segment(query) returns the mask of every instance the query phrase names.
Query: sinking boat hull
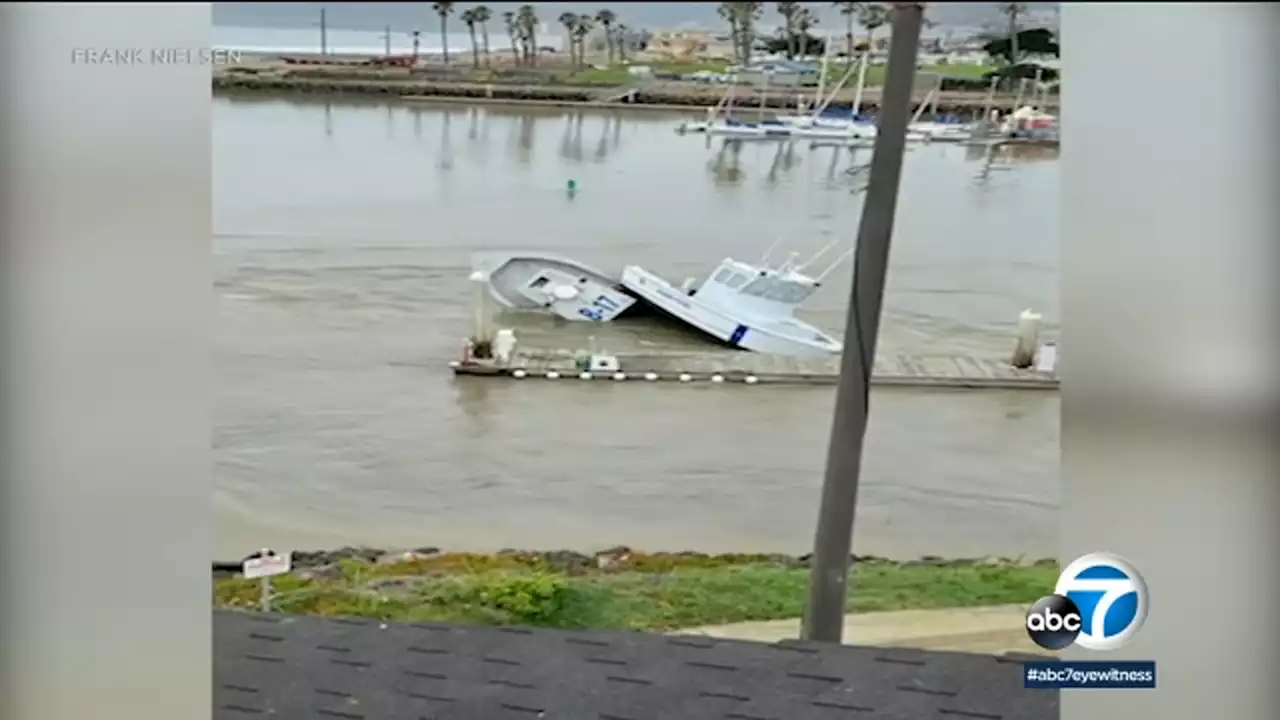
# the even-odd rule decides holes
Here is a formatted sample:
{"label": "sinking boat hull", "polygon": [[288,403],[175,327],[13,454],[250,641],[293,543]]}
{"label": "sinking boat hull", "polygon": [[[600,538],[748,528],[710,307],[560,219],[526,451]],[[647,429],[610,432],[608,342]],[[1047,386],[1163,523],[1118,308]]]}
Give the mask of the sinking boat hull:
{"label": "sinking boat hull", "polygon": [[489,294],[504,307],[512,310],[550,313],[569,321],[609,322],[633,310],[637,304],[635,298],[619,285],[617,279],[575,261],[555,256],[523,255],[479,256],[472,264],[487,275]]}
{"label": "sinking boat hull", "polygon": [[628,266],[623,269],[621,284],[631,294],[665,314],[731,347],[760,353],[804,357],[830,356],[841,352],[843,345],[816,328],[793,318],[753,318],[742,315],[734,316],[717,307],[699,301],[697,297],[682,291],[657,275],[637,266]]}

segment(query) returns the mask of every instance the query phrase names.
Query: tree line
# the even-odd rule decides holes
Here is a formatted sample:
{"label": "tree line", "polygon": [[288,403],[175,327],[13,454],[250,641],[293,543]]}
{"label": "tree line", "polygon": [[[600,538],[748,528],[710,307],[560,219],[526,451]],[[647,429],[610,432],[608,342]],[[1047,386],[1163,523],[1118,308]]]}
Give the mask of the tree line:
{"label": "tree line", "polygon": [[[1006,32],[985,36],[984,52],[1014,66],[1028,55],[1060,55],[1054,32],[1043,28],[1023,29],[1021,24],[1027,12],[1027,3],[999,3],[1000,12],[1007,18]],[[823,54],[826,42],[812,36],[809,31],[818,25],[818,18],[800,2],[775,2],[774,7],[782,21],[779,37],[765,39],[761,44],[767,52],[784,54],[792,60],[798,56]],[[876,46],[876,36],[879,30],[890,24],[893,3],[836,1],[832,3],[838,10],[844,22],[844,55],[851,60],[856,52],[871,50]],[[765,2],[721,2],[718,8],[718,15],[728,23],[736,62],[744,63],[749,60],[757,41],[756,27],[762,16]],[[865,31],[864,39],[858,39],[854,31],[858,25]],[[927,16],[924,21],[926,29],[935,25]]]}
{"label": "tree line", "polygon": [[[583,65],[585,61],[587,38],[598,25],[603,30],[609,63],[625,60],[627,45],[625,40],[629,31],[626,25],[619,23],[616,13],[606,8],[593,15],[565,12],[560,14],[557,20],[565,29],[570,60],[575,67]],[[517,66],[536,67],[539,53],[537,31],[541,22],[533,5],[527,4],[501,14],[513,58]],[[468,29],[472,47],[472,62],[474,67],[489,66],[491,57],[489,24],[494,18],[492,10],[486,6],[480,5],[465,9],[458,18]],[[455,2],[435,2],[431,5],[441,21],[441,40],[445,63],[449,64],[448,41],[448,20],[455,10]]]}
{"label": "tree line", "polygon": [[[1027,12],[1027,3],[999,3],[1001,12],[1008,20],[1007,33],[987,37],[984,51],[1010,65],[1017,65],[1027,54],[1059,56],[1059,49],[1054,33],[1044,28],[1022,30],[1020,22]],[[597,26],[602,27],[609,65],[626,59],[628,28],[619,22],[615,12],[605,7],[593,15],[563,12],[556,19],[565,30],[570,61],[576,68],[585,64],[587,38]],[[778,37],[765,39],[762,44],[767,52],[783,54],[790,59],[824,53],[826,42],[809,34],[820,22],[810,9],[798,2],[783,1],[773,4],[783,23]],[[877,32],[890,23],[892,3],[838,1],[833,3],[844,20],[844,54],[850,63],[856,52],[875,48]],[[734,59],[740,63],[749,62],[757,42],[757,27],[764,10],[764,2],[722,2],[717,9],[718,15],[728,23]],[[540,22],[533,5],[527,4],[501,15],[516,66],[536,67],[539,53],[537,33]],[[467,28],[471,39],[473,66],[489,65],[491,55],[489,25],[495,16],[488,6],[480,5],[465,9],[458,18]],[[456,2],[435,2],[431,5],[441,21],[441,40],[445,63],[449,64],[448,43],[448,23],[455,10]],[[856,38],[855,25],[865,30],[864,40]],[[926,27],[933,24],[926,18]]]}

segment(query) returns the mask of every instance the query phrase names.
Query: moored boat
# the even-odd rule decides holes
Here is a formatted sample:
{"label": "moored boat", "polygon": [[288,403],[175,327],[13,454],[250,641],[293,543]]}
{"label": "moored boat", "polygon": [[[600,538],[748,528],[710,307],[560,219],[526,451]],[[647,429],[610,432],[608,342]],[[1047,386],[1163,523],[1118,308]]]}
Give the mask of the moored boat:
{"label": "moored boat", "polygon": [[822,330],[795,317],[794,310],[820,287],[820,279],[805,274],[794,268],[790,260],[777,269],[745,263],[727,257],[696,289],[682,290],[661,277],[638,266],[628,266],[623,269],[621,284],[625,289],[667,315],[706,334],[721,343],[740,349],[763,353],[794,356],[821,356],[840,353],[843,347],[841,342]]}

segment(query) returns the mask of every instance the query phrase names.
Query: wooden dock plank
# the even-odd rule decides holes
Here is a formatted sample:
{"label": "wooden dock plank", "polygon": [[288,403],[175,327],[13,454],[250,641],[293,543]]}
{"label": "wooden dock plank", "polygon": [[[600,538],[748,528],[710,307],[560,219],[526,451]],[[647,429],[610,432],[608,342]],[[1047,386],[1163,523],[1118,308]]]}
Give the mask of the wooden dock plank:
{"label": "wooden dock plank", "polygon": [[[646,376],[665,381],[705,382],[718,375],[727,384],[834,384],[839,380],[839,356],[807,358],[773,356],[743,352],[730,353],[652,353],[616,355],[624,378],[644,380]],[[873,385],[897,387],[1024,389],[1057,389],[1060,383],[1056,375],[1015,369],[1002,360],[965,354],[917,354],[888,352],[877,357],[872,378]],[[520,351],[506,366],[450,364],[458,375],[517,377],[575,376],[580,373],[572,353],[531,349]],[[592,374],[604,380],[613,377],[613,372]]]}

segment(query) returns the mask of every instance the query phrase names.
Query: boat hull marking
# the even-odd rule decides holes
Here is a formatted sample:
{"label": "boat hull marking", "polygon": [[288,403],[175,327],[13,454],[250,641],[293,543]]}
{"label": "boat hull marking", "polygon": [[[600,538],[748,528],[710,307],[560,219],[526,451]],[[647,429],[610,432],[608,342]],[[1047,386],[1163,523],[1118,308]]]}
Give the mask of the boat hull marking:
{"label": "boat hull marking", "polygon": [[729,338],[729,342],[735,346],[740,345],[748,330],[748,327],[744,325],[737,325],[737,326]]}

